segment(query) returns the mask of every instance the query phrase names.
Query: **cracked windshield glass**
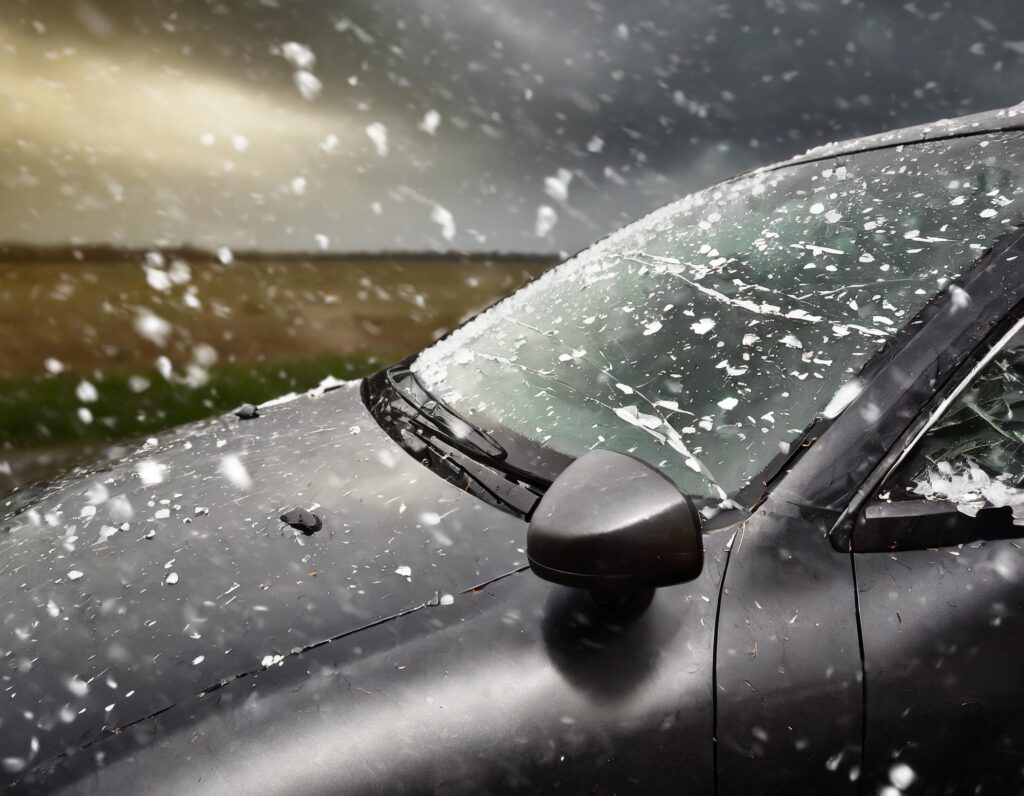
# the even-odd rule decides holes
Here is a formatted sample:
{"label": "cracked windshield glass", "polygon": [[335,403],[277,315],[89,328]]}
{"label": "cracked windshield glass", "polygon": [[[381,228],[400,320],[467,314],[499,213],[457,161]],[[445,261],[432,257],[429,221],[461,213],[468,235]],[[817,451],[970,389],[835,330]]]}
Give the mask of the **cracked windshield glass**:
{"label": "cracked windshield glass", "polygon": [[860,391],[855,374],[937,292],[959,290],[953,281],[1020,218],[1021,153],[1016,133],[892,148],[752,174],[682,199],[616,233],[472,321],[421,354],[413,365],[425,383],[481,424],[502,426],[570,457],[600,447],[631,453],[661,467],[686,493],[726,504],[796,438],[818,415],[837,415]]}

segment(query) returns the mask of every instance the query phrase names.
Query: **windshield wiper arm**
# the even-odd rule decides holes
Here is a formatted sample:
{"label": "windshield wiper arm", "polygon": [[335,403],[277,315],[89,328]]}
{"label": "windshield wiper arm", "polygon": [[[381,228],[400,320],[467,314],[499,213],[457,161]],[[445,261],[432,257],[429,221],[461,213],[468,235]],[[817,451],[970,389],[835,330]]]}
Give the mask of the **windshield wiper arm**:
{"label": "windshield wiper arm", "polygon": [[[467,491],[477,491],[480,497],[499,503],[524,517],[528,517],[542,496],[542,491],[510,478],[489,466],[480,462],[433,435],[425,435],[418,437],[426,447],[423,463],[433,469],[445,469],[465,480]],[[413,425],[411,433],[417,433]],[[468,487],[471,481],[473,488]]]}
{"label": "windshield wiper arm", "polygon": [[[397,396],[412,409],[417,419],[425,420],[439,436],[467,454],[480,456],[493,461],[505,461],[508,451],[488,433],[468,420],[437,396],[430,392],[407,364],[399,364],[387,369],[385,373],[388,384]],[[411,382],[420,395],[405,389],[400,383]]]}

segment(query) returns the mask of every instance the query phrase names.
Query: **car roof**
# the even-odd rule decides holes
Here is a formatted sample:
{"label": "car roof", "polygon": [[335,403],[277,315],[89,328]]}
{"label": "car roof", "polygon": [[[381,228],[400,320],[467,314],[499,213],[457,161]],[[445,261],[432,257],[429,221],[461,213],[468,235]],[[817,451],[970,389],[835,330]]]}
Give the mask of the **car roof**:
{"label": "car roof", "polygon": [[992,132],[1024,129],[1024,102],[1010,107],[936,121],[814,147],[803,154],[763,168],[764,172],[787,166],[870,150],[933,140]]}

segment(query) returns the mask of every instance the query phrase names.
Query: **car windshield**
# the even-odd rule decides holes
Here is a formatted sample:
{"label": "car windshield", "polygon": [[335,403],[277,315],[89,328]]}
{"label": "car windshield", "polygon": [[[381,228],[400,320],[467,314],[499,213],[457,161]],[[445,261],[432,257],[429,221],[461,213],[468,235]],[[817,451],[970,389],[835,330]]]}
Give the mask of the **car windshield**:
{"label": "car windshield", "polygon": [[1005,230],[1021,221],[1022,134],[1006,133],[884,149],[748,175],[684,198],[621,230],[492,308],[420,354],[413,367],[430,388],[481,424],[508,429],[573,458],[598,447],[631,453],[659,467],[687,493],[726,504],[820,415],[834,416],[858,393],[856,376],[866,361],[934,295],[958,276]]}

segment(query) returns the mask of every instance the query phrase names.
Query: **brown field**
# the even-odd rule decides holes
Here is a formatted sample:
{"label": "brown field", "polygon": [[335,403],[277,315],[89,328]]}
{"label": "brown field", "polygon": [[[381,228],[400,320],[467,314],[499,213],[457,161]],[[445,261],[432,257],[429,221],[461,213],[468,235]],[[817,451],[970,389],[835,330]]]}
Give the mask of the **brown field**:
{"label": "brown field", "polygon": [[[160,291],[148,286],[141,256],[134,262],[1,262],[0,272],[0,378],[43,375],[45,358],[54,357],[82,374],[97,369],[133,370],[150,367],[159,355],[188,360],[195,345],[204,342],[217,350],[221,362],[267,362],[369,353],[384,357],[399,358],[417,349],[543,271],[552,261],[539,258],[385,258],[353,257],[243,261],[226,266],[214,260],[186,262],[189,280]],[[174,328],[163,347],[137,334],[133,324],[143,309],[170,322]]]}
{"label": "brown field", "polygon": [[[409,355],[551,266],[551,257],[394,256],[243,257],[227,266],[208,254],[169,253],[148,283],[144,253],[109,252],[80,260],[67,256],[19,255],[0,249],[0,490],[58,471],[74,456],[230,408],[245,400],[260,402],[280,393],[312,387],[325,375],[355,377]],[[97,387],[98,398],[84,403],[75,393],[83,379]],[[139,330],[139,319],[154,317],[160,334]],[[184,378],[198,366],[203,375],[199,386]],[[59,374],[47,369],[50,359],[60,362]],[[174,372],[168,379],[161,372],[168,360]],[[82,421],[82,406],[90,411],[94,419]]]}

